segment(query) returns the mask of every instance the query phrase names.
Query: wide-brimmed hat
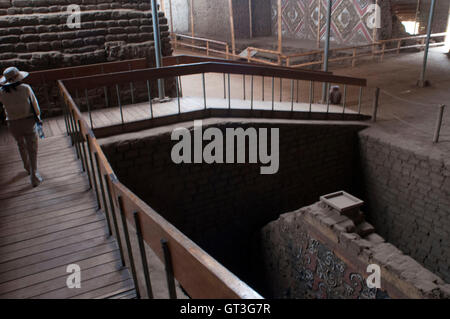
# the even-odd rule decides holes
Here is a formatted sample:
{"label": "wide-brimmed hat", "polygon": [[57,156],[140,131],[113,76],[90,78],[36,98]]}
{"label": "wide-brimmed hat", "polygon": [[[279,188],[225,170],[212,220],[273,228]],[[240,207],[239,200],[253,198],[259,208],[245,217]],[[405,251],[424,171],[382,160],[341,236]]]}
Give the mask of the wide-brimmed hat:
{"label": "wide-brimmed hat", "polygon": [[4,76],[0,78],[0,84],[3,85],[12,84],[21,81],[27,77],[28,77],[29,73],[24,71],[21,71],[15,67],[9,67],[4,71],[3,75]]}

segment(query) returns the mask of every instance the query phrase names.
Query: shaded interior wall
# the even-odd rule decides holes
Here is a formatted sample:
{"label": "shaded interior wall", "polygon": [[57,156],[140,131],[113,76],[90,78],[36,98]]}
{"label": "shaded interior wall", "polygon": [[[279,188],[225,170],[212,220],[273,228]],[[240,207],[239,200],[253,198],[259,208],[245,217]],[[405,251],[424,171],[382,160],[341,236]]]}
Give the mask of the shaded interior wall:
{"label": "shaded interior wall", "polygon": [[[272,297],[277,298],[337,299],[432,298],[450,298],[450,284],[445,284],[442,279],[427,270],[412,258],[404,254],[394,246],[375,233],[373,227],[357,214],[350,218],[320,202],[295,211],[281,215],[279,219],[268,224],[261,231],[262,266],[265,270],[265,275]],[[380,288],[369,288],[365,279],[374,271],[367,272],[367,265],[375,264],[380,267]]]}
{"label": "shaded interior wall", "polygon": [[[194,31],[197,36],[205,36],[231,43],[231,34],[230,25],[229,6],[228,1],[218,0],[196,0],[193,2],[194,12]],[[267,36],[271,35],[271,12],[270,0],[252,0],[252,14],[253,36]],[[235,35],[236,39],[245,38],[250,38],[249,0],[233,0],[233,12]],[[189,9],[185,16],[188,21],[188,31],[191,32],[190,15]],[[190,5],[188,0],[175,0],[175,3],[182,5],[187,2],[186,6],[189,8]],[[183,12],[182,22],[185,15]]]}
{"label": "shaded interior wall", "polygon": [[[333,0],[331,34],[331,41],[341,44],[352,45],[372,43],[373,39],[373,29],[369,28],[368,20],[369,16],[373,15],[374,11],[370,11],[370,5],[376,2],[373,0]],[[282,28],[283,36],[290,38],[296,38],[308,40],[317,40],[317,34],[319,19],[319,2],[316,0],[307,1],[287,0],[282,0]],[[320,13],[321,18],[320,31],[320,36],[323,40],[326,32],[327,0],[321,0],[322,2]],[[277,36],[278,30],[278,13],[277,0],[271,0],[272,4],[272,34]]]}
{"label": "shaded interior wall", "polygon": [[272,34],[271,17],[271,0],[260,0],[258,1],[252,0],[252,14],[253,32],[253,36],[269,36]]}
{"label": "shaded interior wall", "polygon": [[[193,0],[194,31],[196,36],[206,36],[226,42],[231,42],[231,37],[228,1]],[[189,32],[191,32],[191,27],[189,22]]]}
{"label": "shaded interior wall", "polygon": [[175,142],[170,140],[170,133],[142,132],[131,137],[126,136],[101,140],[103,149],[119,179],[160,214],[167,219],[214,257],[256,289],[260,288],[259,265],[254,265],[256,251],[253,245],[261,227],[278,217],[280,213],[293,210],[316,201],[321,195],[343,189],[356,193],[357,165],[356,132],[364,127],[359,125],[318,124],[252,123],[244,122],[219,123],[215,125],[223,131],[227,127],[280,127],[280,171],[274,175],[260,175],[260,164],[174,164],[170,158],[171,149]]}
{"label": "shaded interior wall", "polygon": [[366,208],[369,220],[384,238],[421,263],[427,268],[442,277],[446,282],[450,282],[450,169],[448,158],[432,155],[429,151],[395,138],[383,135],[379,132],[369,129],[359,133],[360,142],[362,170],[364,179]]}
{"label": "shaded interior wall", "polygon": [[[174,32],[181,33],[186,33],[189,31],[190,19],[189,0],[171,0],[172,4],[172,10],[173,22]],[[165,12],[170,26],[170,6],[169,0],[163,0],[165,5]]]}
{"label": "shaded interior wall", "polygon": [[[432,33],[439,33],[446,32],[449,17],[449,13],[450,1],[441,1],[437,0],[436,3],[436,7],[433,22],[432,29]],[[419,33],[426,34],[430,10],[431,0],[421,0],[420,9],[418,20],[420,24]]]}

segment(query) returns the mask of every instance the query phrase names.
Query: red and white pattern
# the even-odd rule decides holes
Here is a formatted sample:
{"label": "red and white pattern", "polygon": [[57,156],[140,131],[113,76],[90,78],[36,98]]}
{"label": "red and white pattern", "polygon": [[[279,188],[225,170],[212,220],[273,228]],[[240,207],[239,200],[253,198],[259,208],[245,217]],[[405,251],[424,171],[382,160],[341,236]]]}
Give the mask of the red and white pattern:
{"label": "red and white pattern", "polygon": [[[373,32],[368,25],[368,18],[373,12],[370,7],[376,0],[333,0],[332,9],[331,40],[341,44],[347,44],[347,45],[371,43],[373,39]],[[320,33],[321,39],[325,36],[326,28],[327,4],[328,0],[282,0],[282,27],[283,37],[317,40],[319,13],[321,18]],[[275,35],[277,32],[278,15],[277,8],[277,0],[272,0],[272,24]],[[319,1],[322,1],[320,13],[319,12]]]}

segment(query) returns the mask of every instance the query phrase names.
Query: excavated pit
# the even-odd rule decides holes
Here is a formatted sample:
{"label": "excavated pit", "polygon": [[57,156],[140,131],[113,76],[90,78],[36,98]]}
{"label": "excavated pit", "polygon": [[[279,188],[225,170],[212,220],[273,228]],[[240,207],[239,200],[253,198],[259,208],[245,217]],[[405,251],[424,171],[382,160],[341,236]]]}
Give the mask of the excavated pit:
{"label": "excavated pit", "polygon": [[[374,140],[362,131],[368,127],[362,123],[342,122],[316,122],[282,120],[210,119],[203,121],[203,131],[210,127],[218,128],[226,136],[226,128],[279,128],[279,171],[274,175],[261,175],[261,164],[175,164],[170,156],[176,141],[171,140],[172,131],[178,127],[184,127],[193,132],[193,122],[189,122],[100,139],[100,143],[118,178],[123,183],[161,215],[174,225],[212,256],[265,297],[291,297],[298,298],[321,297],[317,295],[284,295],[275,292],[267,263],[267,243],[262,240],[264,231],[283,214],[316,203],[320,196],[342,190],[364,200],[369,199],[370,205],[363,206],[362,211],[372,209],[366,219],[374,224],[377,231],[390,241],[401,246],[414,257],[414,249],[391,236],[397,224],[381,229],[382,225],[394,212],[379,211],[379,205],[388,204],[380,195],[381,189],[372,185],[381,182],[383,175],[374,174],[373,169],[380,169],[379,165],[367,158],[367,154],[379,147],[379,139]],[[440,258],[442,266],[446,264],[447,268],[427,267],[448,281],[448,246],[442,244],[433,260]],[[330,245],[328,249],[333,250],[329,242],[323,240],[322,245]],[[369,195],[368,191],[378,192]]]}

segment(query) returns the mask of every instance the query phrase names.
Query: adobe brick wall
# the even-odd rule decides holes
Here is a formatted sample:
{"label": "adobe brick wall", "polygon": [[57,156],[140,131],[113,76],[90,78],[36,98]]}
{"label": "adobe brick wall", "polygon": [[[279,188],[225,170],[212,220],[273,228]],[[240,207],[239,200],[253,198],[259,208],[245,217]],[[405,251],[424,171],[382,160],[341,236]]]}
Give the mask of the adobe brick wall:
{"label": "adobe brick wall", "polygon": [[[0,46],[0,68],[2,69],[12,64],[29,71],[96,63],[138,57],[153,56],[153,32],[151,14],[148,2],[102,0],[72,1],[60,0],[56,1],[50,0],[17,0],[7,1],[1,0],[0,5],[0,36],[2,40]],[[81,29],[70,29],[66,24],[68,15],[66,11],[68,4],[79,4],[81,8]],[[170,45],[167,21],[162,12],[159,12],[163,48],[163,55],[169,55],[173,52]]]}
{"label": "adobe brick wall", "polygon": [[377,230],[384,238],[421,263],[427,268],[443,278],[448,284],[450,280],[450,161],[433,147],[427,148],[421,147],[410,142],[383,134],[377,130],[369,129],[359,133],[362,169],[365,188],[364,198],[369,221],[374,224]]}
{"label": "adobe brick wall", "polygon": [[[0,0],[0,70],[13,65],[28,71],[42,70],[82,65],[137,58],[147,58],[150,65],[154,64],[153,28],[149,1],[140,2],[131,0],[114,1],[110,0],[11,0]],[[34,88],[41,105],[44,117],[61,114],[60,103],[57,87],[53,83]],[[159,12],[159,19],[161,35],[163,56],[168,56],[172,54],[172,50],[169,37],[169,27],[163,12]],[[68,16],[67,9],[68,4],[79,4],[81,9],[81,29],[70,29],[66,24]],[[173,83],[168,83],[167,92],[172,93]],[[90,107],[105,107],[104,103],[97,104],[93,103]],[[140,93],[148,91],[144,84],[143,88],[136,88]],[[110,101],[115,101],[115,95],[111,94]],[[129,96],[128,92],[123,91],[122,96]]]}
{"label": "adobe brick wall", "polygon": [[[358,298],[367,299],[400,298],[450,298],[450,285],[415,261],[378,235],[370,224],[365,222],[361,212],[359,216],[355,215],[351,219],[322,203],[318,202],[290,213],[282,214],[279,219],[268,224],[261,230],[262,266],[265,270],[265,278],[269,287],[271,296],[275,298],[318,298],[337,299]],[[368,276],[367,269],[368,264],[375,264],[380,267],[381,289],[369,288],[366,282]]]}
{"label": "adobe brick wall", "polygon": [[[251,265],[255,259],[254,240],[261,228],[281,214],[315,202],[320,195],[343,189],[355,193],[357,188],[357,161],[356,134],[364,125],[331,123],[315,124],[298,121],[277,121],[263,120],[253,123],[248,120],[204,120],[204,128],[213,124],[223,130],[227,127],[280,127],[280,168],[277,175],[260,175],[260,164],[205,164],[175,165],[170,158],[171,147],[176,143],[170,140],[171,128],[154,129],[100,140],[104,151],[119,179],[149,205],[226,266],[247,282],[254,286],[258,285],[258,265]],[[188,128],[194,123],[187,123]]]}

